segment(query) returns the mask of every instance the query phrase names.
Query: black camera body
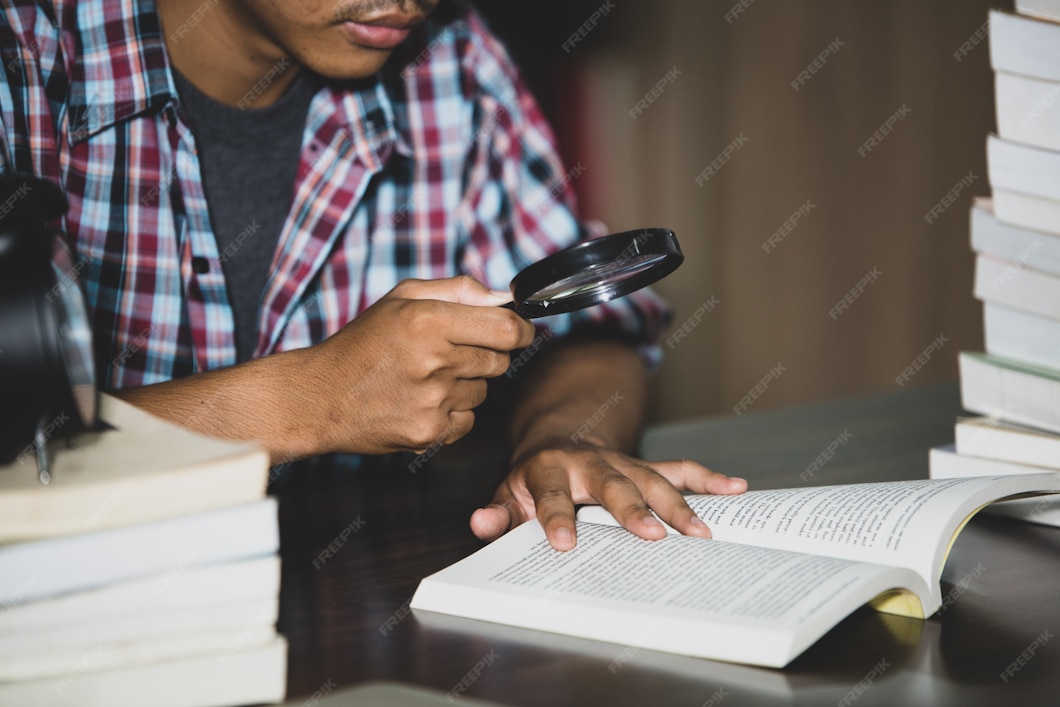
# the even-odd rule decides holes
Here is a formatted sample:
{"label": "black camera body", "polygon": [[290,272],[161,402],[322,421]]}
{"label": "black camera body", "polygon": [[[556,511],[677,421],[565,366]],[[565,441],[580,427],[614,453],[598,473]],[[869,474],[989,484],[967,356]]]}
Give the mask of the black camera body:
{"label": "black camera body", "polygon": [[33,176],[7,175],[0,178],[0,463],[8,463],[28,453],[37,453],[43,481],[47,481],[48,471],[42,460],[48,442],[95,426],[98,402],[90,326],[84,295],[77,277],[78,268],[64,233],[54,226],[66,211],[65,196],[56,184]]}

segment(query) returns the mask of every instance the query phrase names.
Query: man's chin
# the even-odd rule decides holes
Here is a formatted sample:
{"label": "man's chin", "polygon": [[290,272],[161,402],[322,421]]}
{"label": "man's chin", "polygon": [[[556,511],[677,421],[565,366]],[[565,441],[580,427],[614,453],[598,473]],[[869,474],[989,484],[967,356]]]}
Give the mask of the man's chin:
{"label": "man's chin", "polygon": [[305,58],[303,65],[315,73],[329,79],[337,81],[347,81],[367,78],[379,72],[391,55],[391,50],[384,50],[356,47],[352,54],[349,49],[325,55],[312,55]]}

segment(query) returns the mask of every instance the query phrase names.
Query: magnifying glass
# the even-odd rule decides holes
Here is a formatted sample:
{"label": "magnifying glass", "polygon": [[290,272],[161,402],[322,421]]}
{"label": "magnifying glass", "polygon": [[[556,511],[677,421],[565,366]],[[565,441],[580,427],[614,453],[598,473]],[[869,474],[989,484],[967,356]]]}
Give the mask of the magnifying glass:
{"label": "magnifying glass", "polygon": [[624,296],[658,281],[678,268],[684,259],[674,231],[666,229],[653,228],[624,232],[582,242],[555,253],[523,269],[510,283],[514,303],[507,306],[524,318],[530,319],[575,311]]}

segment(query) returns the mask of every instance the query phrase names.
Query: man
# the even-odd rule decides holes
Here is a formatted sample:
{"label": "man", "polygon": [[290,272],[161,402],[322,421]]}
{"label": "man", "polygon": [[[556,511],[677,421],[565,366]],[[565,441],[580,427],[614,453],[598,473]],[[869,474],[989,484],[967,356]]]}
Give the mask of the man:
{"label": "man", "polygon": [[[461,1],[439,0],[161,0],[54,0],[5,3],[0,44],[6,73],[1,93],[5,171],[33,172],[62,184],[71,205],[64,224],[82,260],[102,382],[128,401],[201,433],[260,441],[277,461],[335,452],[370,455],[419,450],[455,441],[469,431],[490,379],[506,372],[513,352],[535,342],[535,327],[499,306],[509,298],[501,289],[519,268],[584,236],[547,127],[500,45]],[[632,458],[644,408],[645,365],[631,338],[644,342],[657,335],[663,307],[647,294],[548,323],[556,343],[534,356],[532,379],[512,413],[513,468],[491,503],[470,518],[475,535],[488,540],[537,515],[557,550],[574,547],[574,503],[601,502],[637,536],[659,539],[665,532],[650,510],[684,533],[710,536],[677,491],[739,493],[747,486],[690,462],[647,463]],[[621,332],[622,336],[573,336],[590,325]]]}

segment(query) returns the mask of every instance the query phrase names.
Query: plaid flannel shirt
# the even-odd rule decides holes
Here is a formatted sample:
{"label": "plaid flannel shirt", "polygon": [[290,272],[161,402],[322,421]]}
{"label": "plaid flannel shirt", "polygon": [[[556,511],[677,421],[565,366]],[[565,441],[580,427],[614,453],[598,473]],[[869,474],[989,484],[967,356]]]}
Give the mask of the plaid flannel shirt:
{"label": "plaid flannel shirt", "polygon": [[[308,346],[330,336],[405,278],[435,279],[467,273],[500,290],[523,266],[598,231],[578,221],[570,183],[581,167],[567,172],[557,157],[551,132],[504,50],[474,12],[455,2],[419,28],[379,74],[363,81],[325,86],[314,96],[305,125],[295,187],[260,305],[256,356]],[[236,363],[234,328],[221,262],[233,254],[219,252],[211,227],[194,136],[180,104],[166,50],[166,38],[151,0],[12,0],[0,12],[0,54],[4,67],[0,92],[0,145],[5,171],[31,172],[61,184],[70,203],[64,226],[76,250],[93,326],[98,375],[104,389],[150,384]],[[653,358],[668,309],[654,294],[645,292],[577,314],[551,317],[543,324],[558,336],[585,322],[612,324],[637,340]],[[209,21],[210,2],[180,27],[166,28],[169,42],[178,42],[200,22]],[[253,227],[231,247],[253,247]]]}

